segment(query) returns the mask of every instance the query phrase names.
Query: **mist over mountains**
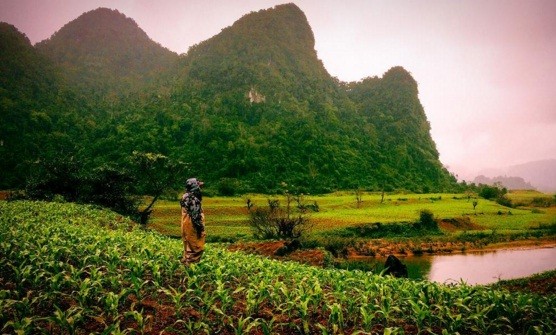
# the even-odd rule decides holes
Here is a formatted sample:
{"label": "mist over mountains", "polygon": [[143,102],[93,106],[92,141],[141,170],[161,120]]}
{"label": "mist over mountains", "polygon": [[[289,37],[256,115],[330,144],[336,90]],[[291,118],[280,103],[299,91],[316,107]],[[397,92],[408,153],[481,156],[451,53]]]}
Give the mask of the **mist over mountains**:
{"label": "mist over mountains", "polygon": [[[36,161],[57,157],[81,161],[86,168],[93,169],[107,165],[124,167],[132,151],[155,152],[189,163],[189,172],[216,188],[230,188],[240,192],[275,192],[283,187],[302,192],[325,192],[334,190],[360,188],[375,190],[405,189],[418,192],[441,191],[456,187],[455,179],[441,164],[425,113],[419,100],[417,82],[404,67],[393,67],[381,77],[369,77],[359,82],[345,83],[330,76],[317,56],[313,33],[303,12],[292,3],[245,15],[219,34],[190,48],[187,54],[177,55],[151,40],[132,19],[117,11],[101,8],[85,13],[64,26],[50,38],[34,46],[14,27],[3,22],[0,26],[1,52],[0,120],[4,126],[0,131],[0,153],[4,159],[0,168],[9,172],[0,178],[0,188],[21,187]],[[177,188],[187,176],[176,176]]]}
{"label": "mist over mountains", "polygon": [[556,193],[556,159],[550,159],[548,160],[543,160],[514,165],[497,169],[487,169],[480,172],[480,174],[488,177],[507,176],[511,176],[520,177],[531,184],[536,189],[543,192],[552,193]]}

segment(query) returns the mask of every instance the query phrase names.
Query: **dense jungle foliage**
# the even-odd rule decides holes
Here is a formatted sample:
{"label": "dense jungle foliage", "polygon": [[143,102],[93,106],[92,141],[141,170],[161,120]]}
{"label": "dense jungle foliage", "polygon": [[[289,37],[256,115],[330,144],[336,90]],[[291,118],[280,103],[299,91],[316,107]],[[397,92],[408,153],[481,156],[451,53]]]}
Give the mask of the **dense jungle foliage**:
{"label": "dense jungle foliage", "polygon": [[[291,191],[315,193],[357,188],[372,190],[406,189],[417,192],[444,191],[457,187],[454,179],[441,164],[424,110],[419,101],[417,83],[403,67],[392,67],[382,78],[370,77],[360,82],[344,83],[330,76],[316,55],[314,36],[303,12],[296,5],[288,4],[246,15],[214,37],[190,48],[187,54],[178,55],[153,42],[133,20],[116,11],[102,8],[86,13],[63,27],[50,38],[32,46],[27,38],[14,27],[7,24],[0,25],[0,122],[0,155],[4,158],[1,163],[0,188],[21,188],[41,163],[62,157],[83,162],[83,170],[119,169],[127,166],[134,152],[162,154],[172,160],[189,163],[188,174],[205,180],[208,187],[221,193],[277,192],[285,182]],[[180,187],[187,176],[177,175],[173,187]]]}

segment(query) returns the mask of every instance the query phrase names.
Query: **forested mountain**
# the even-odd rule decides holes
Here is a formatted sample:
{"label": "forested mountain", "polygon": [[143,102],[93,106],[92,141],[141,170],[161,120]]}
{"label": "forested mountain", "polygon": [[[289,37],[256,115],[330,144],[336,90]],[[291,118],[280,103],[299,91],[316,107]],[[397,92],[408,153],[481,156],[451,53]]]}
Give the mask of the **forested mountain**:
{"label": "forested mountain", "polygon": [[178,55],[161,46],[150,39],[144,31],[139,28],[136,22],[115,10],[100,8],[83,14],[63,27],[48,39],[39,43],[35,46],[40,52],[59,65],[64,83],[90,98],[109,98],[114,99],[120,96],[134,93],[161,84],[161,80],[165,79],[164,75],[171,71],[178,59]]}
{"label": "forested mountain", "polygon": [[430,126],[418,97],[418,90],[417,83],[407,71],[401,67],[394,67],[385,73],[382,78],[367,78],[360,82],[348,84],[348,93],[369,129],[369,136],[375,137],[374,147],[377,153],[371,157],[380,168],[381,174],[393,184],[399,187],[403,185],[414,190],[429,190],[426,186],[431,181],[440,182],[444,180],[446,172],[440,164],[438,151],[435,144],[430,135]]}
{"label": "forested mountain", "polygon": [[31,44],[27,37],[20,32],[13,26],[6,23],[0,23],[0,161],[1,179],[0,186],[5,187],[23,183],[29,161],[38,155],[41,149],[41,144],[36,139],[49,136],[52,132],[52,118],[50,109],[55,99],[55,92],[58,86],[54,75],[53,68],[48,59],[41,56]]}
{"label": "forested mountain", "polygon": [[[296,5],[288,4],[246,15],[214,37],[190,48],[187,54],[178,56],[151,41],[135,22],[116,11],[99,9],[84,14],[64,27],[50,38],[33,48],[28,42],[6,54],[13,55],[26,50],[36,56],[48,58],[40,64],[54,64],[56,69],[44,76],[60,84],[60,92],[45,105],[62,116],[56,122],[71,120],[79,133],[69,130],[62,132],[73,140],[69,150],[92,168],[105,164],[123,164],[133,151],[156,152],[190,163],[190,174],[204,179],[210,187],[239,191],[274,192],[285,182],[290,190],[302,192],[321,192],[339,189],[363,188],[375,190],[402,188],[417,191],[442,190],[455,186],[455,180],[441,165],[425,114],[419,101],[417,83],[405,69],[398,67],[389,70],[382,78],[374,77],[355,83],[343,83],[330,76],[317,56],[313,33],[303,12]],[[41,154],[57,155],[56,145]],[[178,186],[187,176],[176,176]],[[19,186],[4,180],[3,186]]]}

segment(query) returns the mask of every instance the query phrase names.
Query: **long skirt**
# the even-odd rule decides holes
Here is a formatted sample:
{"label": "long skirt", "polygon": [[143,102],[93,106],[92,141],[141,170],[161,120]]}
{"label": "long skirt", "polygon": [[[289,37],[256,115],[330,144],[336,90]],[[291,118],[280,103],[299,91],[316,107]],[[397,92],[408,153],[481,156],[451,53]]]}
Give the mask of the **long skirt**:
{"label": "long skirt", "polygon": [[[205,234],[199,238],[191,220],[188,214],[182,212],[181,227],[181,235],[184,247],[182,262],[186,265],[199,262],[204,251],[205,241]],[[202,214],[203,225],[204,223],[204,214]]]}

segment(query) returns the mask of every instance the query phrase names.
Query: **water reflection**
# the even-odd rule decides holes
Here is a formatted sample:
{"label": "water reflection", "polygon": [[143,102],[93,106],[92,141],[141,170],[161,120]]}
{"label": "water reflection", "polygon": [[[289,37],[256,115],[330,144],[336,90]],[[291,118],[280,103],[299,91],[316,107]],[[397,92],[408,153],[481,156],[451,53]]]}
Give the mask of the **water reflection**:
{"label": "water reflection", "polygon": [[[487,252],[450,255],[418,256],[400,257],[401,261],[407,266],[409,278],[416,279],[423,279],[446,284],[459,283],[463,281],[471,285],[493,283],[501,279],[511,279],[525,277],[542,272],[556,269],[556,248],[540,248],[538,249],[508,250],[491,251]],[[365,261],[368,270],[379,273],[383,268],[385,259],[379,258],[370,258]]]}
{"label": "water reflection", "polygon": [[432,257],[430,270],[426,278],[431,281],[446,283],[460,282],[462,280],[471,285],[492,283],[502,279],[511,279],[529,276],[533,274],[550,270],[556,269],[556,248],[544,248],[540,249],[514,250],[507,250],[491,252],[443,256],[434,256]]}

